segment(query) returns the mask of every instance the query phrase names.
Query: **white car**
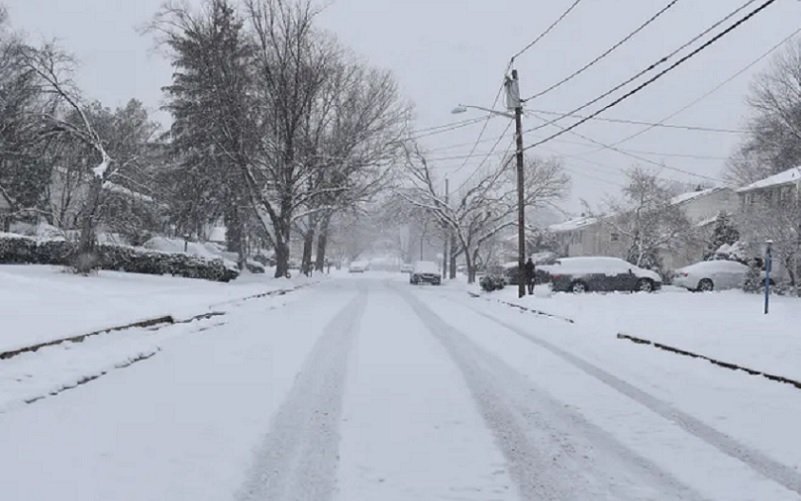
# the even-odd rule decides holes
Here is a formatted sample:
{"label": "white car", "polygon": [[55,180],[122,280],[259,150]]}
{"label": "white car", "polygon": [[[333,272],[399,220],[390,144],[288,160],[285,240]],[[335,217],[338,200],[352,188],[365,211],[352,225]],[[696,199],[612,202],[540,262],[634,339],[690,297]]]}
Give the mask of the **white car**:
{"label": "white car", "polygon": [[712,260],[699,262],[676,270],[672,284],[694,291],[708,291],[741,288],[744,283],[749,267],[739,262],[723,260]]}
{"label": "white car", "polygon": [[352,261],[349,266],[349,273],[363,273],[369,269],[369,263],[366,261]]}

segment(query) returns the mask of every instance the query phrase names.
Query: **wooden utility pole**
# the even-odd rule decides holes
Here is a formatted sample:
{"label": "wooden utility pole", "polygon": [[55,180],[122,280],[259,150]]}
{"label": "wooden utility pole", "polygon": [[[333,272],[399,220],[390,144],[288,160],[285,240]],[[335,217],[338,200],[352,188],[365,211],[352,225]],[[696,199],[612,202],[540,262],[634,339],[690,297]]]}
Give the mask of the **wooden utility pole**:
{"label": "wooden utility pole", "polygon": [[518,71],[513,69],[511,78],[506,80],[507,100],[507,108],[514,109],[516,132],[516,154],[518,213],[518,296],[522,298],[526,293],[525,256],[526,252],[525,233],[525,216],[524,169],[524,163],[522,129],[522,105],[519,94]]}
{"label": "wooden utility pole", "polygon": [[[443,281],[447,278],[448,274],[448,256],[449,240],[450,228],[446,225],[444,228],[444,232],[443,236],[444,242],[443,246],[442,269],[442,279]],[[446,176],[445,183],[445,204],[448,205],[449,203],[449,181]]]}

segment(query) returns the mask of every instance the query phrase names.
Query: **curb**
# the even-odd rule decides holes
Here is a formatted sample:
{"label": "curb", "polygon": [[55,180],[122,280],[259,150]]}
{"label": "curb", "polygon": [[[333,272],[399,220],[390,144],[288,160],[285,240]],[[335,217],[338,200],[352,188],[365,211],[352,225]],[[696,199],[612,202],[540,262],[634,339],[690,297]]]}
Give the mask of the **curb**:
{"label": "curb", "polygon": [[748,368],[737,364],[719,360],[700,354],[685,350],[646,339],[621,333],[617,333],[617,338],[627,340],[637,344],[645,345],[649,345],[659,349],[687,357],[705,360],[715,365],[735,371],[743,371],[751,375],[760,376],[772,381],[788,384],[801,390],[801,381],[796,380],[773,374]]}

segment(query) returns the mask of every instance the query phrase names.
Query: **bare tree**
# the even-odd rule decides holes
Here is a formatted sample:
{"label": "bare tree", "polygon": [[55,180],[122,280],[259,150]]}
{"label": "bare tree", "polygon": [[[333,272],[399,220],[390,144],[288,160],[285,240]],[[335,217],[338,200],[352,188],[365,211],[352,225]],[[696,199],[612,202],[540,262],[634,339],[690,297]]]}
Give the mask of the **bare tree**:
{"label": "bare tree", "polygon": [[773,254],[776,260],[781,263],[789,278],[791,286],[799,293],[799,274],[801,270],[801,195],[795,187],[787,187],[781,194],[781,199],[774,199],[758,197],[736,217],[736,221],[742,237],[749,242],[753,255],[761,255],[763,245],[769,240],[773,242]]}
{"label": "bare tree", "polygon": [[633,168],[628,173],[628,183],[623,190],[621,199],[607,201],[605,211],[608,215],[600,219],[628,248],[625,258],[634,265],[655,269],[661,269],[660,252],[682,246],[696,237],[693,226],[681,208],[672,202],[675,192],[668,187],[666,183],[653,174],[639,168]]}
{"label": "bare tree", "polygon": [[[499,233],[517,224],[517,193],[514,172],[507,167],[512,163],[510,157],[496,169],[465,188],[447,203],[433,172],[424,155],[416,146],[407,147],[406,165],[411,187],[402,191],[402,195],[410,203],[426,210],[442,225],[452,230],[460,253],[464,256],[468,272],[468,283],[474,283],[476,275],[476,263],[483,245]],[[560,162],[555,159],[529,159],[525,167],[524,205],[528,208],[540,206],[564,196],[570,180],[562,171]]]}
{"label": "bare tree", "polygon": [[747,184],[770,175],[796,166],[801,165],[801,42],[795,42],[774,58],[770,67],[753,81],[748,101],[753,113],[749,125],[749,134],[728,162],[727,175],[735,184]]}
{"label": "bare tree", "polygon": [[[51,44],[38,49],[26,48],[24,52],[24,65],[35,74],[39,82],[41,92],[55,97],[61,106],[44,114],[43,118],[47,121],[54,131],[64,134],[88,146],[93,153],[94,161],[91,169],[92,177],[87,196],[82,208],[79,243],[79,255],[89,255],[93,251],[96,241],[96,231],[98,222],[100,199],[103,186],[116,169],[97,130],[88,115],[81,94],[70,77],[73,67],[73,61],[56,47]],[[91,261],[81,260],[85,264]]]}

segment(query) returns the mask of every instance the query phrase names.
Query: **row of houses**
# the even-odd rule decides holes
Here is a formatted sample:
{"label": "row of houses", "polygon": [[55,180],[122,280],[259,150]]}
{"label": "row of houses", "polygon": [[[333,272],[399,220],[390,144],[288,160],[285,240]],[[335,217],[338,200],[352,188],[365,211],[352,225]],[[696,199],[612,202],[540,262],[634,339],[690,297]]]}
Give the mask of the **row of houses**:
{"label": "row of houses", "polygon": [[[719,187],[699,190],[679,195],[672,199],[671,203],[680,208],[697,231],[699,238],[694,242],[672,249],[666,249],[661,256],[665,269],[675,269],[703,259],[706,242],[712,234],[716,220],[721,213],[732,215],[743,215],[758,207],[777,207],[790,201],[799,202],[801,198],[801,167],[796,167],[739,188]],[[604,217],[582,216],[571,220],[549,226],[548,230],[555,238],[558,253],[565,257],[599,255],[626,256],[627,244],[615,231],[613,225],[607,224]]]}

